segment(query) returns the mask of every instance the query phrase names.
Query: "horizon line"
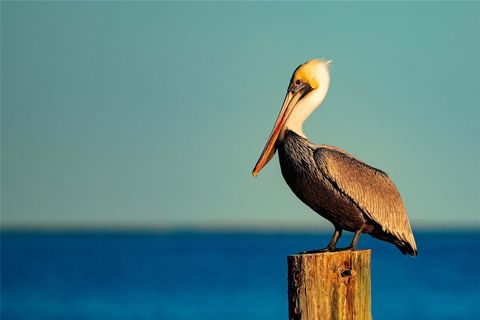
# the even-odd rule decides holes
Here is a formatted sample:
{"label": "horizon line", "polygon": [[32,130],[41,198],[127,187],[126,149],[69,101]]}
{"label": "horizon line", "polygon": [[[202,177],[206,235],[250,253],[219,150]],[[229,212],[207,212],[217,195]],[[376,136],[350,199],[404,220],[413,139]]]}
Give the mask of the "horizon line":
{"label": "horizon line", "polygon": [[[103,224],[75,223],[51,224],[8,224],[0,223],[0,232],[15,231],[21,232],[36,231],[53,231],[68,232],[83,231],[87,232],[92,231],[119,232],[150,232],[159,233],[182,232],[267,232],[329,232],[333,230],[333,227],[323,224],[315,226],[303,224],[283,224],[273,225],[262,223],[249,223],[237,224],[233,223],[211,224],[121,224],[107,223]],[[443,223],[436,224],[420,223],[413,226],[413,231],[442,231],[446,232],[451,231],[480,231],[480,224],[465,224]]]}

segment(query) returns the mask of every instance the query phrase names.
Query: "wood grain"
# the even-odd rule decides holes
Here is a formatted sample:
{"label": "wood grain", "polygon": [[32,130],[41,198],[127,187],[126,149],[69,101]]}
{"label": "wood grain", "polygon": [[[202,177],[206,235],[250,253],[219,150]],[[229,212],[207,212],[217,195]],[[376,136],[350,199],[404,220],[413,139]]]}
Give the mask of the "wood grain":
{"label": "wood grain", "polygon": [[346,251],[310,254],[301,254],[288,256],[288,285],[289,307],[289,319],[294,320],[300,319],[305,320],[323,319],[348,320],[352,319],[361,320],[371,320],[371,297],[370,264],[371,250],[362,250],[360,251]]}

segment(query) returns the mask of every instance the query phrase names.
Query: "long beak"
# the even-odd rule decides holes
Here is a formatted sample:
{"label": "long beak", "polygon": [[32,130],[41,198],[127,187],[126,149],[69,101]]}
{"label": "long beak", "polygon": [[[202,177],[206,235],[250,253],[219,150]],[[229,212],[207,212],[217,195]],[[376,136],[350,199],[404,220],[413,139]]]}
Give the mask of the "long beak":
{"label": "long beak", "polygon": [[307,87],[303,87],[295,93],[289,90],[286,96],[283,104],[274,126],[272,131],[262,153],[253,170],[252,174],[255,178],[260,171],[271,159],[274,155],[276,151],[277,147],[277,143],[278,137],[287,120],[295,106],[303,95],[305,94],[308,88]]}

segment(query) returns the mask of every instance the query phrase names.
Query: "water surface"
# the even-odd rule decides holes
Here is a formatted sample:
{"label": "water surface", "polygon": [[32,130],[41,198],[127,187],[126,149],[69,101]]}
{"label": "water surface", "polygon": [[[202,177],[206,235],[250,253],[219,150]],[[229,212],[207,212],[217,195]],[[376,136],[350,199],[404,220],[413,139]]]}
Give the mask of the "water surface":
{"label": "water surface", "polygon": [[[306,233],[239,233],[198,232],[152,233],[105,232],[1,232],[1,318],[6,319],[273,319],[288,319],[286,256],[299,251],[317,248],[328,243],[329,235]],[[363,236],[359,246],[372,248],[372,311],[374,319],[470,319],[480,313],[480,256],[480,231],[449,233],[416,233],[420,256],[414,258],[403,256],[394,246]]]}

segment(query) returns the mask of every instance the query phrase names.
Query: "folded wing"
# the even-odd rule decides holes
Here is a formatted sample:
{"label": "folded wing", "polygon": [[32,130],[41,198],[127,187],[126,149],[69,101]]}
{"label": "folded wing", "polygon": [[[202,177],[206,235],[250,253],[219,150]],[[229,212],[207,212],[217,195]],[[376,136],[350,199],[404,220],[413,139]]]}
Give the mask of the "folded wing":
{"label": "folded wing", "polygon": [[405,209],[399,192],[387,174],[364,163],[356,159],[347,153],[337,148],[329,146],[321,145],[315,152],[315,161],[318,167],[331,183],[341,192],[352,200],[364,213],[369,219],[374,221],[381,227],[383,232],[387,233],[395,237],[400,243],[404,243],[409,254],[416,255],[416,245],[407,214]]}

